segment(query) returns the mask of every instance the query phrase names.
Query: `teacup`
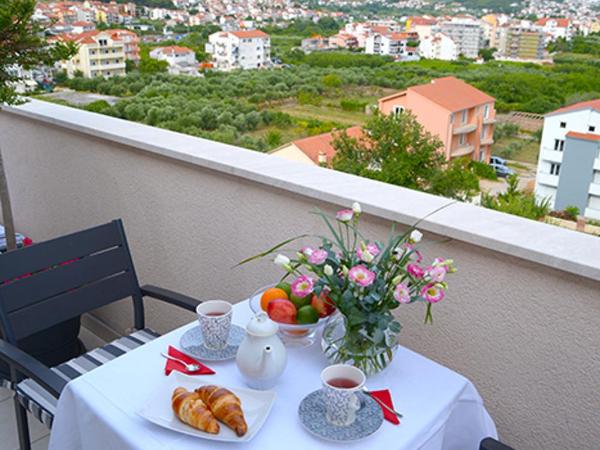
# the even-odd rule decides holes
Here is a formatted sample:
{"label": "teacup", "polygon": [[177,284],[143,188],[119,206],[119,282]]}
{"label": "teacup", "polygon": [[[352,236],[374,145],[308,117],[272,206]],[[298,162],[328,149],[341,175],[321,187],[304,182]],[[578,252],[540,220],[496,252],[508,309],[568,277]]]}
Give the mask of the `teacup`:
{"label": "teacup", "polygon": [[228,302],[221,300],[211,300],[199,304],[196,308],[198,319],[203,337],[205,347],[212,350],[217,350],[225,348],[229,337],[232,319],[232,305]]}
{"label": "teacup", "polygon": [[324,400],[326,412],[326,420],[330,423],[337,426],[350,426],[356,419],[356,413],[360,408],[361,404],[357,394],[364,386],[366,379],[365,374],[359,369],[352,366],[341,364],[326,367],[321,373],[321,378],[324,388]]}

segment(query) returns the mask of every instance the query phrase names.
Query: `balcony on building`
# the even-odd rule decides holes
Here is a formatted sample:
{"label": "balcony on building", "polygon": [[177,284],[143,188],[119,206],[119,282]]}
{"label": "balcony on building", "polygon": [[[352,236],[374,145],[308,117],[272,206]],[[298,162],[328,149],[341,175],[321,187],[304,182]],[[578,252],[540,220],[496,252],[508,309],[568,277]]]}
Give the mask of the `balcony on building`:
{"label": "balcony on building", "polygon": [[465,124],[459,124],[454,126],[452,131],[453,135],[466,134],[470,133],[476,130],[477,128],[477,124],[475,123],[467,123]]}
{"label": "balcony on building", "polygon": [[[122,217],[141,284],[150,282],[204,299],[217,298],[238,301],[282,275],[268,259],[233,269],[236,263],[294,235],[324,233],[319,218],[309,213],[317,208],[332,213],[357,201],[363,206],[362,232],[385,242],[392,224],[402,231],[416,223],[425,236],[423,248],[426,262],[438,256],[453,258],[458,268],[446,298],[434,308],[434,326],[425,326],[420,308],[399,308],[402,325],[401,344],[465,375],[476,385],[503,438],[516,448],[589,448],[590,442],[600,442],[597,423],[600,400],[600,362],[597,345],[600,340],[600,238],[469,204],[254,151],[65,106],[33,100],[19,107],[3,107],[0,111],[0,136],[17,229],[39,242]],[[96,310],[84,319],[93,333],[110,338],[123,333],[132,325],[130,302],[121,302]],[[153,303],[147,310],[148,324],[162,334],[194,319],[194,315]],[[456,148],[454,155],[472,153],[473,145]],[[401,426],[411,426],[409,417]]]}
{"label": "balcony on building", "polygon": [[468,155],[472,153],[474,151],[475,147],[471,144],[467,143],[461,144],[459,143],[452,149],[450,154],[452,158]]}
{"label": "balcony on building", "polygon": [[557,187],[558,186],[559,176],[557,175],[553,175],[549,173],[538,173],[536,177],[536,181],[540,184],[553,187]]}

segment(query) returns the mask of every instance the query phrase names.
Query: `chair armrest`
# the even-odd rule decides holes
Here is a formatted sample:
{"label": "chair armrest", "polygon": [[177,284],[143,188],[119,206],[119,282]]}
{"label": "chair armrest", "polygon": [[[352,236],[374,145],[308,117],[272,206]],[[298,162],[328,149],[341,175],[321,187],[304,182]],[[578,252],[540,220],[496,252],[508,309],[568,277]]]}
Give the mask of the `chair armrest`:
{"label": "chair armrest", "polygon": [[32,379],[38,383],[54,396],[58,398],[63,389],[67,383],[65,380],[52,371],[46,366],[33,357],[7,342],[0,339],[0,359],[4,361],[18,372]]}
{"label": "chair armrest", "polygon": [[179,307],[195,312],[197,305],[201,303],[201,301],[192,297],[163,288],[151,285],[145,285],[140,288],[143,296],[151,297],[156,299],[161,300]]}
{"label": "chair armrest", "polygon": [[486,438],[481,441],[480,446],[480,450],[514,450],[513,448],[506,445],[492,438]]}

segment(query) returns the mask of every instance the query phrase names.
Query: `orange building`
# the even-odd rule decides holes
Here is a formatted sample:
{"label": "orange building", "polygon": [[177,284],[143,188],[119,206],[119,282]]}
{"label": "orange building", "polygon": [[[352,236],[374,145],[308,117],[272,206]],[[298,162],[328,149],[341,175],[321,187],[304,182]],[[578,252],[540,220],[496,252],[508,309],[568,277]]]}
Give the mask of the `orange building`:
{"label": "orange building", "polygon": [[470,85],[450,76],[433,80],[431,83],[410,87],[404,91],[379,99],[378,103],[380,111],[385,114],[398,113],[405,110],[410,111],[427,131],[439,137],[444,146],[443,150],[447,160],[461,156],[468,156],[473,159],[485,162],[489,161],[491,144],[493,143],[493,125],[495,121],[495,99]]}

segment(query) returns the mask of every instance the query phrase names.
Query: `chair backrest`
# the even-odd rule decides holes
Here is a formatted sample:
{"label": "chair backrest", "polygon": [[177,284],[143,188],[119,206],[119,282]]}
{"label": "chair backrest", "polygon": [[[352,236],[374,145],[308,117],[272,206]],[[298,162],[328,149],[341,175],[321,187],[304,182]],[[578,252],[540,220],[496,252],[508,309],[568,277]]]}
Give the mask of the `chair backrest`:
{"label": "chair backrest", "polygon": [[127,243],[121,219],[106,224],[16,250],[0,255],[0,324],[3,337],[14,345],[18,340],[94,309],[124,298],[132,297],[134,302],[135,327],[143,328],[143,307],[139,285]]}

